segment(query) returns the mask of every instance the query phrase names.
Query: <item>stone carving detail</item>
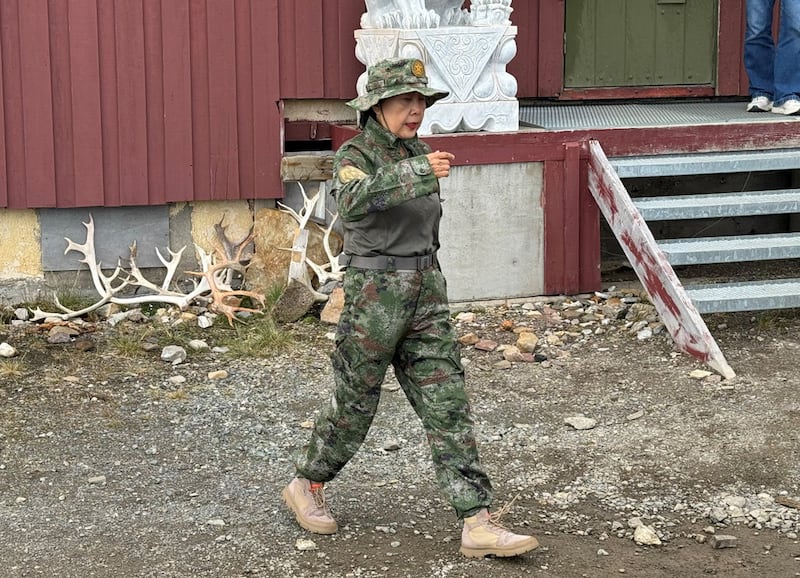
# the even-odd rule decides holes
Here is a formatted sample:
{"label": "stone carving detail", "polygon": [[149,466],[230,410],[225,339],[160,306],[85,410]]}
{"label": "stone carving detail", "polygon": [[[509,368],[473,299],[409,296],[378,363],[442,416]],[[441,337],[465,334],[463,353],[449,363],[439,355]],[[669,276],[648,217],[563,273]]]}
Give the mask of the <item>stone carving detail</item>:
{"label": "stone carving detail", "polygon": [[[449,96],[426,113],[425,120],[419,131],[421,135],[462,131],[517,131],[519,126],[519,111],[516,80],[505,68],[516,54],[516,28],[510,24],[511,0],[472,0],[470,11],[462,10],[462,0],[366,0],[367,11],[361,18],[362,29],[356,31],[356,57],[367,67],[383,59],[393,57],[417,58],[425,62],[430,85],[450,92]],[[366,85],[366,71],[357,82],[358,93],[363,95]]]}
{"label": "stone carving detail", "polygon": [[363,29],[376,28],[398,28],[411,29],[432,28],[449,25],[466,24],[468,15],[460,10],[464,0],[366,0],[367,12],[362,16],[361,25]]}

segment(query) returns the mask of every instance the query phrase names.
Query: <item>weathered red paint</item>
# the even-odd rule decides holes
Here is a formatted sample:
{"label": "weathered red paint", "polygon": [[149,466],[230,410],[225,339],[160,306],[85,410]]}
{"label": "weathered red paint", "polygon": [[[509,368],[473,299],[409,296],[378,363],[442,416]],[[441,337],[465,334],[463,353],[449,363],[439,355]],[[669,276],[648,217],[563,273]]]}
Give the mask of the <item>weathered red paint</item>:
{"label": "weathered red paint", "polygon": [[707,363],[726,377],[733,377],[734,374],[691,300],[686,293],[663,252],[658,247],[654,238],[597,141],[590,141],[589,146],[589,187],[599,207],[619,241],[664,324],[678,347],[687,353]]}

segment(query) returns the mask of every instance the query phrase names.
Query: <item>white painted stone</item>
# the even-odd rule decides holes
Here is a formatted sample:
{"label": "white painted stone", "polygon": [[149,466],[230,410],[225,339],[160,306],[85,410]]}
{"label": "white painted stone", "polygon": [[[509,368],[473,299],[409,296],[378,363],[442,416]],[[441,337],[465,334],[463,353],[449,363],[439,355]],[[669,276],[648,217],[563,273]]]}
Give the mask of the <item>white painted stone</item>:
{"label": "white painted stone", "polygon": [[[397,0],[367,0],[368,11],[362,18],[362,29],[356,31],[356,56],[367,68],[384,59],[393,57],[418,58],[425,63],[429,86],[451,93],[426,112],[419,134],[424,135],[472,131],[502,132],[519,130],[519,105],[517,97],[518,81],[506,71],[506,66],[515,57],[517,28],[510,23],[511,0],[480,0],[472,3],[472,13],[460,10],[461,4],[447,0]],[[367,71],[358,78],[357,89],[359,96],[366,91]]]}

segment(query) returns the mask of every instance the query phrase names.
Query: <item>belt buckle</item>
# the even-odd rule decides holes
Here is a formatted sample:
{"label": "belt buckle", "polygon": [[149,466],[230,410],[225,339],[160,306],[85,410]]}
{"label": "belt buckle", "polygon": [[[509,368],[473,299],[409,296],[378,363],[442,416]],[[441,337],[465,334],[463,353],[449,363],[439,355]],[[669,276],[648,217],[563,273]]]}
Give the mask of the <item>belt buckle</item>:
{"label": "belt buckle", "polygon": [[386,271],[392,272],[396,271],[396,266],[395,257],[393,256],[387,256],[386,265]]}
{"label": "belt buckle", "polygon": [[426,269],[431,266],[431,255],[423,255],[419,257],[418,262],[418,269],[421,271]]}

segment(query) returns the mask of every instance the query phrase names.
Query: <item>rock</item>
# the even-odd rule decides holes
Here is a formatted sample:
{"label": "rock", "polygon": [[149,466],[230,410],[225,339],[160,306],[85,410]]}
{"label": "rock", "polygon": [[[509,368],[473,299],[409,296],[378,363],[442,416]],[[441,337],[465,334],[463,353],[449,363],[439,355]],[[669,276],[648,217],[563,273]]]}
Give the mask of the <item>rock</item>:
{"label": "rock", "polygon": [[195,339],[189,340],[188,347],[195,351],[206,351],[210,349],[209,345],[203,340]]}
{"label": "rock", "polygon": [[519,349],[515,346],[507,346],[503,351],[503,357],[506,361],[513,362],[520,362],[524,361],[523,355]]}
{"label": "rock", "polygon": [[597,421],[593,419],[582,416],[574,416],[572,417],[565,418],[564,423],[572,427],[577,430],[588,430],[592,429],[597,426]]}
{"label": "rock", "polygon": [[187,357],[187,352],[182,346],[170,345],[162,348],[161,360],[169,362],[175,365],[182,363]]}
{"label": "rock", "polygon": [[[291,215],[278,209],[266,208],[256,212],[253,230],[255,253],[247,269],[247,283],[249,289],[267,295],[277,286],[285,286],[287,283],[291,252],[284,249],[292,247],[298,224]],[[329,261],[323,245],[323,231],[310,223],[307,227],[308,235],[306,254],[307,258],[320,265]],[[330,246],[334,255],[338,255],[341,251],[343,243],[340,235],[333,230],[330,235]]]}
{"label": "rock", "polygon": [[525,353],[533,353],[538,344],[539,339],[535,333],[531,332],[523,332],[520,333],[516,343],[516,345],[519,349],[521,351]]}
{"label": "rock", "polygon": [[633,538],[636,543],[640,545],[661,545],[661,541],[655,531],[650,526],[640,525],[635,529]]}
{"label": "rock", "polygon": [[217,371],[212,371],[208,373],[208,378],[211,380],[220,380],[228,378],[228,372],[225,370],[215,370]]}
{"label": "rock", "polygon": [[738,538],[734,536],[730,535],[716,534],[711,536],[708,541],[712,548],[717,549],[729,548],[733,548],[737,546]]}
{"label": "rock", "polygon": [[322,310],[320,316],[321,322],[333,325],[338,324],[344,305],[344,291],[342,285],[337,285],[331,292],[328,300]]}
{"label": "rock", "polygon": [[300,551],[310,551],[317,550],[318,548],[317,544],[310,539],[302,538],[297,538],[295,545],[296,549]]}
{"label": "rock", "polygon": [[0,357],[9,358],[13,357],[17,355],[17,350],[13,346],[3,341],[0,345]]}
{"label": "rock", "polygon": [[79,338],[75,341],[74,346],[77,351],[86,352],[91,351],[95,349],[95,343],[91,339],[87,338]]}
{"label": "rock", "polygon": [[77,329],[64,325],[57,325],[52,327],[48,333],[47,342],[53,344],[71,343],[72,338],[76,336],[80,333]]}
{"label": "rock", "polygon": [[693,370],[689,375],[691,379],[701,380],[713,374],[709,371],[697,369],[699,370]]}
{"label": "rock", "polygon": [[106,483],[106,476],[104,475],[98,475],[100,476],[96,476],[88,478],[87,482],[90,484],[95,485],[101,485]]}
{"label": "rock", "polygon": [[302,317],[308,312],[315,302],[315,297],[308,287],[300,283],[294,282],[287,286],[276,303],[273,309],[273,314],[276,320],[281,323],[287,323],[296,321]]}
{"label": "rock", "polygon": [[402,446],[398,440],[391,439],[386,441],[383,445],[383,449],[388,452],[389,451],[396,451],[400,450]]}
{"label": "rock", "polygon": [[482,339],[474,344],[475,349],[483,351],[491,352],[497,349],[498,343],[494,341],[487,339]]}
{"label": "rock", "polygon": [[475,312],[462,312],[456,315],[456,320],[460,322],[471,323],[475,321],[476,317]]}
{"label": "rock", "polygon": [[461,344],[465,346],[470,346],[474,345],[480,341],[480,338],[476,334],[472,333],[468,333],[457,339]]}

